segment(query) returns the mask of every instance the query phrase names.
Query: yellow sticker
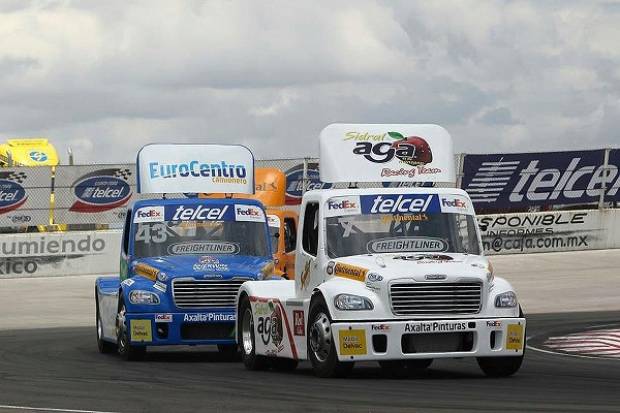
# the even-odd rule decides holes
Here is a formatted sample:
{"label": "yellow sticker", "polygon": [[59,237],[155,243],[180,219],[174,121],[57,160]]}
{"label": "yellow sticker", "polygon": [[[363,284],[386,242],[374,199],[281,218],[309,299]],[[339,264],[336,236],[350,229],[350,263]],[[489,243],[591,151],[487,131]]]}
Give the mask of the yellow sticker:
{"label": "yellow sticker", "polygon": [[334,275],[346,278],[357,281],[364,282],[368,270],[364,268],[342,263],[337,263],[334,268]]}
{"label": "yellow sticker", "polygon": [[521,350],[523,347],[523,325],[517,324],[510,324],[507,326],[506,347],[507,350]]}
{"label": "yellow sticker", "polygon": [[365,330],[361,329],[354,329],[350,330],[339,330],[339,338],[340,354],[345,356],[354,355],[367,355],[367,350]]}
{"label": "yellow sticker", "polygon": [[133,319],[135,320],[130,320],[131,332],[131,342],[152,342],[152,333],[151,320]]}

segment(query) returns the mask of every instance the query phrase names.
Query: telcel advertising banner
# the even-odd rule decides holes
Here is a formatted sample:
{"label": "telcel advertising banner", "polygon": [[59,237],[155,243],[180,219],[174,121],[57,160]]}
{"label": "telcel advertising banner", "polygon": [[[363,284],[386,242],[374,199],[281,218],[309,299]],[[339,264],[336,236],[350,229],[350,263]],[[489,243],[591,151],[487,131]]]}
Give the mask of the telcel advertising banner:
{"label": "telcel advertising banner", "polygon": [[254,160],[253,155],[248,148],[240,145],[194,144],[151,144],[142,148],[138,154],[137,160],[138,176],[138,192],[143,193],[235,193],[254,194]]}
{"label": "telcel advertising banner", "polygon": [[338,182],[456,182],[452,140],[446,129],[436,125],[394,124],[331,124],[320,133],[320,177],[322,181],[331,183]]}
{"label": "telcel advertising banner", "polygon": [[620,183],[618,172],[620,165],[620,157],[617,150],[610,151],[608,166],[604,165],[605,150],[558,152],[475,155],[466,155],[464,161],[462,188],[468,192],[475,206],[487,210],[498,210],[514,208],[524,208],[536,205],[556,205],[598,203],[604,185],[605,201],[620,201],[619,193]]}

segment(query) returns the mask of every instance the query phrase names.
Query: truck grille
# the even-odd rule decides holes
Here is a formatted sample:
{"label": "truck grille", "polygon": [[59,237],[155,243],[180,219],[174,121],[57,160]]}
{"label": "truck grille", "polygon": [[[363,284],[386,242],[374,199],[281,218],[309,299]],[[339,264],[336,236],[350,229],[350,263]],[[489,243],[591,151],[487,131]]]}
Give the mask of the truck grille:
{"label": "truck grille", "polygon": [[435,283],[395,282],[390,285],[390,291],[392,310],[395,315],[411,316],[416,315],[453,314],[474,314],[480,311],[482,283],[478,282],[439,282]]}
{"label": "truck grille", "polygon": [[173,296],[175,304],[178,308],[200,308],[223,307],[234,307],[237,293],[240,287],[246,280],[204,280],[182,279],[180,280],[174,280],[172,284]]}

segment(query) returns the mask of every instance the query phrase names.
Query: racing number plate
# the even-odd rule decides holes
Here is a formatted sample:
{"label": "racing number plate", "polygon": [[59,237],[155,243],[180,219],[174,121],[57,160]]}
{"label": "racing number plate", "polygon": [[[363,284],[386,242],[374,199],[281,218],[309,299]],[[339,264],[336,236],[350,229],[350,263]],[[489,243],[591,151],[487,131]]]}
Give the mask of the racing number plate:
{"label": "racing number plate", "polygon": [[521,350],[523,347],[523,325],[519,324],[510,324],[507,326],[506,347],[507,350]]}

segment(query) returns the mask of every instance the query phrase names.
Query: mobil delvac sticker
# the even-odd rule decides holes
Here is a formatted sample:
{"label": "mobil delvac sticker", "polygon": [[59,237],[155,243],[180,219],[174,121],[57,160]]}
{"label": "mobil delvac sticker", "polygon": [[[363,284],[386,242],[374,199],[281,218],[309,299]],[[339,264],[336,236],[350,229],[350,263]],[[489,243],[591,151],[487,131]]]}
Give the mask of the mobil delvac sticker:
{"label": "mobil delvac sticker", "polygon": [[70,208],[69,210],[74,212],[95,213],[110,210],[122,206],[131,198],[132,192],[131,187],[128,182],[129,177],[131,173],[130,169],[116,168],[98,170],[82,176],[72,184],[72,189],[74,194],[77,199]]}

